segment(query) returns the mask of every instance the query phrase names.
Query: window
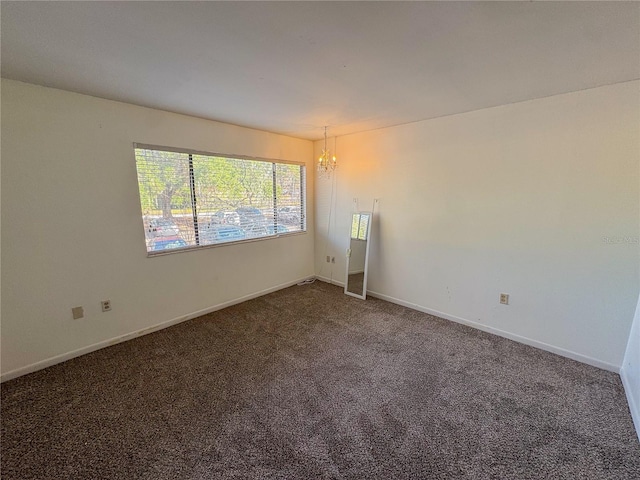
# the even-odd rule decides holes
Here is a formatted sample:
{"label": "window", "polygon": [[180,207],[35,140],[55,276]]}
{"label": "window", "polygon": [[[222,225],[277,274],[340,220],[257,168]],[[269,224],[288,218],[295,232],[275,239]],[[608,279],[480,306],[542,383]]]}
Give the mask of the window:
{"label": "window", "polygon": [[362,240],[367,240],[369,219],[370,219],[370,213],[354,213],[352,216],[351,239]]}
{"label": "window", "polygon": [[184,249],[252,239],[266,238],[306,231],[305,210],[305,165],[289,163],[176,150],[168,148],[134,145],[140,198],[148,254],[165,253],[169,250]]}

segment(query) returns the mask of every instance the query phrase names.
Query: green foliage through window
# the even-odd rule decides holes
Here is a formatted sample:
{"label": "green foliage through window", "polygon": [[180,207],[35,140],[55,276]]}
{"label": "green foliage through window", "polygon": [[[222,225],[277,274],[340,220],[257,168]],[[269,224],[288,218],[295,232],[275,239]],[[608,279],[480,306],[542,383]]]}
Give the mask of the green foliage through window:
{"label": "green foliage through window", "polygon": [[140,199],[148,253],[156,253],[172,249],[180,249],[305,231],[305,169],[303,165],[167,150],[159,148],[136,146],[135,153]]}
{"label": "green foliage through window", "polygon": [[362,240],[367,240],[369,220],[370,220],[370,213],[354,213],[352,216],[351,239]]}

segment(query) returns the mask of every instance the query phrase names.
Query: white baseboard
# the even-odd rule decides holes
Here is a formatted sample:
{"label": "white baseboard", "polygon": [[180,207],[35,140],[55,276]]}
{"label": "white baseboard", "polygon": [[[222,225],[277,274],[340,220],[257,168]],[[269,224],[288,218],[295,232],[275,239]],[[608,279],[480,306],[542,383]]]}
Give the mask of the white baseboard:
{"label": "white baseboard", "polygon": [[[171,326],[215,311],[292,286],[311,277],[305,277],[300,279],[282,284],[179,317],[157,324],[153,326],[106,340],[40,361],[5,373],[0,376],[0,382],[10,380],[103,348],[163,329]],[[451,315],[376,292],[368,291],[367,294],[377,298],[443,318],[525,344],[612,372],[622,374],[619,366],[607,363],[584,355],[488,326]],[[317,280],[343,287],[344,283],[333,279],[321,276],[316,276]],[[639,417],[637,402],[633,404],[632,414],[638,431]],[[630,391],[625,383],[625,391]],[[622,377],[623,385],[626,380]],[[631,399],[629,404],[632,409]]]}
{"label": "white baseboard", "polygon": [[317,279],[326,283],[337,285],[344,288],[344,282],[341,282],[337,280],[322,276],[316,276]]}
{"label": "white baseboard", "polygon": [[462,324],[521,343],[547,351],[574,360],[609,371],[616,373],[620,373],[620,366],[612,364],[584,355],[552,345],[532,339],[459,317],[425,307],[398,299],[394,297],[371,291],[366,291],[368,295],[426,313]]}
{"label": "white baseboard", "polygon": [[282,284],[250,294],[210,307],[179,317],[159,323],[153,326],[139,330],[106,340],[75,350],[58,355],[5,373],[0,376],[0,382],[4,382],[48,367],[97,350],[133,339],[134,338],[167,328],[176,324],[202,316],[212,312],[286,288],[314,277],[315,276],[308,276],[300,279]]}
{"label": "white baseboard", "polygon": [[640,439],[640,398],[634,398],[633,394],[633,390],[630,379],[625,369],[623,367],[620,371],[621,380],[623,384],[629,407],[631,415],[636,431],[639,441]]}
{"label": "white baseboard", "polygon": [[[367,295],[387,301],[419,311],[462,324],[521,343],[543,350],[605,370],[620,374],[620,366],[612,364],[562,348],[485,325],[459,317],[425,307],[370,290],[368,290]],[[335,280],[326,277],[316,276],[319,280],[344,287],[344,284]]]}

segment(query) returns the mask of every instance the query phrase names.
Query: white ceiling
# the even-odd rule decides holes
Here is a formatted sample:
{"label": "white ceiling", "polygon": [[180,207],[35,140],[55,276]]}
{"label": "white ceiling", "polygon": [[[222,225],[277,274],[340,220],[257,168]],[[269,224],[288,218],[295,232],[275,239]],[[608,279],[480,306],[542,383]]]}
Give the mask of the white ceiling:
{"label": "white ceiling", "polygon": [[463,112],[640,78],[640,2],[498,2],[494,3],[416,2],[1,2],[1,64],[3,77],[310,139],[321,138],[323,125],[330,125],[330,135],[340,135]]}

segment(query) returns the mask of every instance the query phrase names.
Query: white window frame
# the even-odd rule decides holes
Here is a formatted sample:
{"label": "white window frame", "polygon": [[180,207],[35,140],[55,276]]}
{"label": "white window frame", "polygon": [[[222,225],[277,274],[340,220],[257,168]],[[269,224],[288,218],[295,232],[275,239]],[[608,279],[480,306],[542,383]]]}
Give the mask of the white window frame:
{"label": "white window frame", "polygon": [[[156,251],[147,251],[147,256],[152,257],[197,250],[269,240],[280,237],[307,234],[307,187],[306,164],[302,162],[232,154],[215,153],[190,149],[146,144],[133,142],[134,164],[136,163],[135,153],[136,149],[152,150],[184,154],[216,157],[270,163],[274,166],[278,164],[296,165],[301,167],[300,177],[301,195],[300,203],[301,229],[289,232],[280,232],[275,228],[274,234],[262,235],[257,237],[199,245],[189,245],[185,247],[168,249]],[[276,189],[274,184],[274,225],[277,225],[278,207],[276,199]],[[138,199],[140,203],[140,209],[143,219],[143,228],[147,229],[144,223],[144,214],[139,187],[140,179],[136,176],[138,183]],[[195,206],[192,199],[192,205],[194,228],[197,229],[198,221]],[[193,178],[190,171],[189,184]],[[145,249],[146,247],[146,233],[145,235]]]}

